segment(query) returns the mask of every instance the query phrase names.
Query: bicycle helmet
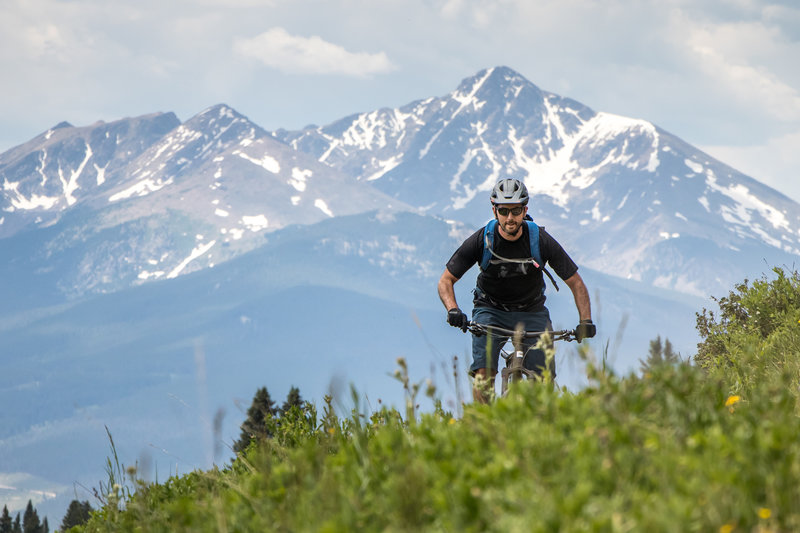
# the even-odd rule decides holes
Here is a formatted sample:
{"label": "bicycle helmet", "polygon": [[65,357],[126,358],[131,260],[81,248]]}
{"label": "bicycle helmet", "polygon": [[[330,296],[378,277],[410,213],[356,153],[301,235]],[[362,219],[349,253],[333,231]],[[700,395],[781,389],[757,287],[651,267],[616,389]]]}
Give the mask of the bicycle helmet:
{"label": "bicycle helmet", "polygon": [[510,204],[516,204],[527,205],[529,200],[527,188],[521,180],[508,178],[500,180],[496,183],[491,193],[491,201],[493,205]]}

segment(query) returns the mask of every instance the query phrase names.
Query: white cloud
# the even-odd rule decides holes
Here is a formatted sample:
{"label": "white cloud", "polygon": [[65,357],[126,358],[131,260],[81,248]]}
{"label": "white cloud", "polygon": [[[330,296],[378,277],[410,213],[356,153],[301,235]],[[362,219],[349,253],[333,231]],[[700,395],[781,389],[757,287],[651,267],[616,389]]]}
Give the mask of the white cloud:
{"label": "white cloud", "polygon": [[286,72],[297,73],[328,74],[342,74],[350,76],[362,77],[391,71],[396,69],[384,52],[375,53],[351,52],[338,45],[330,43],[317,36],[307,37],[294,36],[278,26],[250,39],[237,39],[234,44],[234,50],[241,55],[257,59],[267,66]]}
{"label": "white cloud", "polygon": [[770,59],[780,55],[782,49],[791,48],[777,28],[759,21],[744,23],[699,24],[691,29],[687,45],[691,51],[698,67],[708,78],[713,79],[719,93],[728,94],[743,104],[752,106],[779,121],[800,121],[800,92],[791,85],[791,73],[778,71],[769,64]]}

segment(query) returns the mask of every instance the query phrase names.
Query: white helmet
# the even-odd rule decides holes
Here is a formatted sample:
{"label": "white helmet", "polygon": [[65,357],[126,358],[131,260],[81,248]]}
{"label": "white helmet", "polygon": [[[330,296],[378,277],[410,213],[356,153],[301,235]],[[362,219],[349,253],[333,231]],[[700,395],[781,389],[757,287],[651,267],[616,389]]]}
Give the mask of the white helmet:
{"label": "white helmet", "polygon": [[529,200],[528,190],[522,181],[517,179],[507,178],[497,182],[494,187],[491,194],[491,201],[494,205],[509,204],[516,204],[527,205]]}

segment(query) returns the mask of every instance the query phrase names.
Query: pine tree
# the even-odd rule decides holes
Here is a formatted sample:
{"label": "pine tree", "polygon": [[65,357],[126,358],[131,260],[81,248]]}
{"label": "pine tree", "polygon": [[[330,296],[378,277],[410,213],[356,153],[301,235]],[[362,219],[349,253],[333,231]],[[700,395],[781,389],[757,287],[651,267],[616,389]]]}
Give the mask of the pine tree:
{"label": "pine tree", "polygon": [[0,533],[12,533],[12,520],[6,505],[4,505],[2,513],[0,516]]}
{"label": "pine tree", "polygon": [[60,528],[63,532],[72,527],[85,524],[89,520],[92,508],[88,501],[80,502],[77,500],[72,500],[62,521]]}
{"label": "pine tree", "polygon": [[641,369],[643,373],[649,372],[657,366],[664,364],[671,365],[680,362],[680,354],[675,353],[669,339],[665,338],[663,345],[659,334],[656,339],[650,341],[649,354],[646,360],[641,361]]}
{"label": "pine tree", "polygon": [[40,528],[40,532],[43,533],[49,533],[49,525],[47,517],[45,517]]}
{"label": "pine tree", "polygon": [[12,527],[12,533],[22,533],[22,529],[20,521],[20,513],[17,513],[17,514]]}
{"label": "pine tree", "polygon": [[266,387],[262,387],[257,390],[251,405],[247,412],[247,417],[241,426],[241,434],[239,440],[234,443],[233,449],[236,454],[243,452],[249,445],[251,440],[261,438],[269,438],[271,434],[267,424],[268,417],[273,417],[277,414],[275,406]]}
{"label": "pine tree", "polygon": [[293,386],[292,386],[289,392],[285,401],[280,409],[280,415],[282,416],[288,412],[292,407],[303,408],[303,401],[298,388]]}
{"label": "pine tree", "polygon": [[31,500],[29,500],[23,517],[22,528],[24,533],[40,533],[42,524],[41,523],[37,512],[33,506]]}

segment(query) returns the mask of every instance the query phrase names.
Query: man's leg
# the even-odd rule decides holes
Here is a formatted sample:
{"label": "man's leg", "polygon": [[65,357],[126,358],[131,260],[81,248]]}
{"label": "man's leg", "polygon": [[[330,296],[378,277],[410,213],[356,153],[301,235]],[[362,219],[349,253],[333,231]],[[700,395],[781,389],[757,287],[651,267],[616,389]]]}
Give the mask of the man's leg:
{"label": "man's leg", "polygon": [[473,399],[476,403],[487,404],[490,402],[494,394],[495,384],[495,379],[498,372],[494,369],[488,370],[488,375],[491,377],[487,377],[487,368],[482,368],[475,371],[473,378]]}
{"label": "man's leg", "polygon": [[[472,342],[473,362],[470,368],[470,375],[473,379],[473,400],[480,403],[488,403],[494,394],[495,377],[497,373],[499,353],[502,346],[507,341],[493,335],[477,336],[473,335]],[[498,315],[503,311],[480,307],[475,307],[472,313],[473,321],[481,324],[488,325],[502,326],[502,321]]]}
{"label": "man's leg", "polygon": [[[524,361],[524,367],[535,372],[541,377],[545,368],[549,369],[551,379],[555,379],[556,375],[555,360],[547,361],[545,350],[532,348],[539,342],[539,338],[524,339],[525,358]],[[524,324],[526,331],[541,331],[552,330],[548,308],[544,307],[540,310],[531,312],[521,312],[514,318]]]}

